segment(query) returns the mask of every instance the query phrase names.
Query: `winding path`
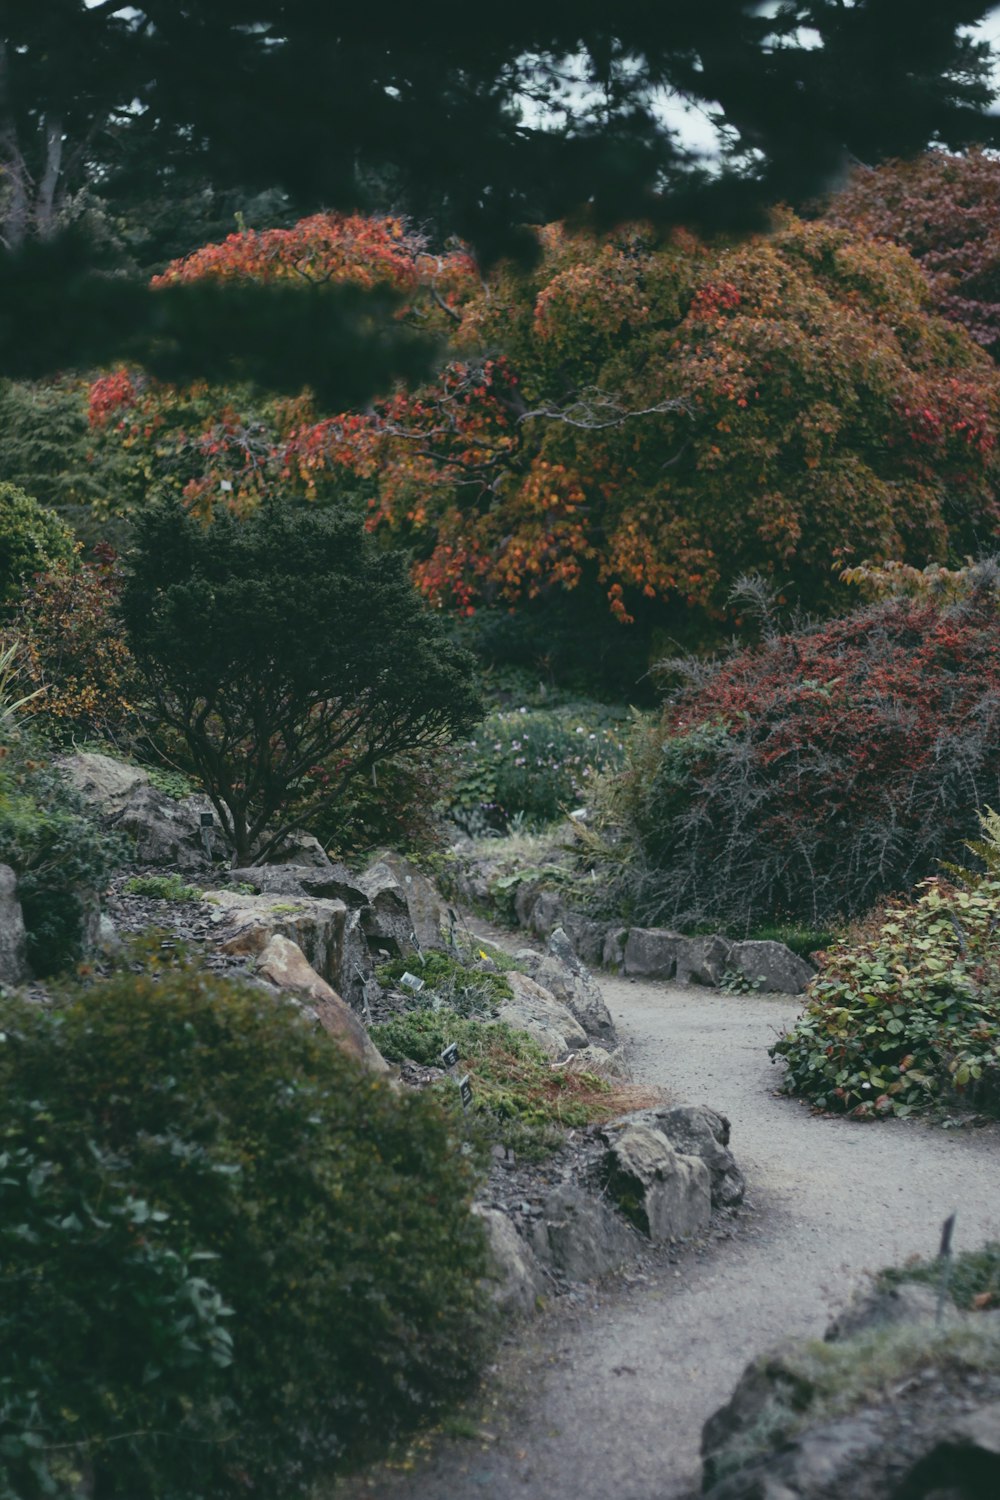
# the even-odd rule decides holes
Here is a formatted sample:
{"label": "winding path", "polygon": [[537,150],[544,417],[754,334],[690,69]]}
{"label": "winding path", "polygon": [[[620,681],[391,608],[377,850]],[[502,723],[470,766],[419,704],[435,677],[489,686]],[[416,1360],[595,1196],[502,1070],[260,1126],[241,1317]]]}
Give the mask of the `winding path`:
{"label": "winding path", "polygon": [[940,1221],[957,1208],[957,1249],[1000,1235],[1000,1127],[949,1131],[906,1120],[868,1125],[813,1116],[805,1107],[774,1095],[778,1075],[766,1056],[769,1043],[798,1013],[798,1004],[787,997],[740,996],[604,977],[602,987],[620,1033],[631,1044],[635,1079],[659,1085],[678,1102],[707,1103],[731,1117],[733,1151],[747,1177],[752,1208],[736,1235],[622,1293],[602,1299],[583,1316],[544,1318],[502,1362],[496,1442],[443,1442],[428,1465],[412,1475],[380,1480],[376,1492],[396,1500],[508,1500],[678,1500],[695,1492],[699,1482],[698,1447],[702,1423],[726,1399],[748,1359],[787,1336],[817,1336],[867,1271],[935,1250]]}

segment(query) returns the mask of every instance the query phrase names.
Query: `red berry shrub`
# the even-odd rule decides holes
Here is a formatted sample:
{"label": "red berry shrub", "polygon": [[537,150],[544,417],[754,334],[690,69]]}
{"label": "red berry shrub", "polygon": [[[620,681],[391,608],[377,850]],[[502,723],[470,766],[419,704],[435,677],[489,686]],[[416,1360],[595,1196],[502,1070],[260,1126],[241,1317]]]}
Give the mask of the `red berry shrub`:
{"label": "red berry shrub", "polygon": [[928,599],[899,599],[875,605],[841,619],[768,639],[709,669],[694,670],[646,744],[637,750],[619,797],[635,856],[622,877],[631,915],[642,922],[713,920],[744,928],[780,917],[816,922],[863,913],[882,894],[910,889],[976,834],[978,808],[1000,804],[1000,576],[992,564],[972,569],[967,597],[947,607]]}

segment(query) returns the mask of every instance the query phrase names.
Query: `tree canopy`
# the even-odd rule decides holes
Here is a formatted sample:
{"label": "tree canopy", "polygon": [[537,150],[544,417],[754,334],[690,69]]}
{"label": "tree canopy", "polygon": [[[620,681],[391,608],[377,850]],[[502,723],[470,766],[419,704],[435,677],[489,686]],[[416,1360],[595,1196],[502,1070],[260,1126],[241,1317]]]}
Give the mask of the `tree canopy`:
{"label": "tree canopy", "polygon": [[[523,226],[581,213],[604,226],[639,214],[662,223],[734,228],[759,227],[766,204],[814,195],[847,160],[911,154],[931,141],[952,145],[995,139],[988,49],[966,30],[991,8],[974,0],[945,0],[916,14],[906,0],[791,0],[772,10],[746,0],[684,0],[665,6],[517,0],[491,13],[488,27],[477,12],[448,0],[381,12],[377,26],[365,12],[303,0],[147,1],[128,7],[111,0],[40,0],[5,8],[0,43],[0,230],[8,252],[0,266],[0,365],[9,375],[104,361],[117,353],[150,360],[181,348],[204,365],[243,328],[255,327],[274,350],[303,343],[325,313],[328,339],[356,308],[279,286],[254,299],[238,287],[152,293],[122,277],[100,278],[88,243],[59,243],[82,186],[113,207],[137,191],[182,196],[196,182],[255,191],[281,189],[300,212],[384,203],[432,217],[437,231],[463,234],[485,260],[535,245]],[[726,125],[727,162],[710,172],[672,131],[660,106],[664,90],[714,114]],[[362,373],[373,388],[407,369],[407,360],[385,358]],[[332,350],[338,364],[357,360],[365,331]],[[281,382],[288,363],[277,358],[253,377]]]}

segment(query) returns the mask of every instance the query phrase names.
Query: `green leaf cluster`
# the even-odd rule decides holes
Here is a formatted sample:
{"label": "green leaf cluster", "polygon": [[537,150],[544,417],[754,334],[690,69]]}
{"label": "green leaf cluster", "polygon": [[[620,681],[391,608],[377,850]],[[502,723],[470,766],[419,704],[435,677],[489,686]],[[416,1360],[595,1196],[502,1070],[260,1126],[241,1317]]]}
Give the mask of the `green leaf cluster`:
{"label": "green leaf cluster", "polygon": [[906,1114],[933,1103],[960,1097],[973,1106],[996,1113],[1000,1107],[1000,881],[982,878],[974,889],[957,889],[935,879],[922,883],[916,901],[894,904],[860,933],[837,944],[810,989],[807,1008],[792,1030],[770,1050],[787,1062],[784,1088],[829,1109],[846,1110],[861,1118]]}
{"label": "green leaf cluster", "polygon": [[12,603],[16,598],[20,588],[33,574],[73,555],[73,538],[56,515],[38,503],[33,497],[9,482],[0,481],[0,607]]}
{"label": "green leaf cluster", "polygon": [[413,1009],[439,1008],[443,1004],[452,1012],[464,1017],[492,1015],[503,1002],[513,998],[511,986],[504,974],[469,964],[441,952],[429,952],[422,955],[392,960],[376,970],[376,976],[383,985],[398,986],[404,973],[411,972],[424,981],[425,988],[418,992],[408,992]]}
{"label": "green leaf cluster", "polygon": [[469,1212],[475,1172],[457,1144],[452,1116],[432,1096],[400,1092],[347,1057],[289,1006],[206,973],[179,968],[122,975],[64,993],[51,1010],[8,999],[0,1002],[0,1496],[23,1500],[83,1493],[126,1495],[132,1500],[192,1500],[193,1496],[302,1495],[316,1477],[376,1453],[467,1388],[487,1345],[480,1280],[487,1265],[481,1224]]}

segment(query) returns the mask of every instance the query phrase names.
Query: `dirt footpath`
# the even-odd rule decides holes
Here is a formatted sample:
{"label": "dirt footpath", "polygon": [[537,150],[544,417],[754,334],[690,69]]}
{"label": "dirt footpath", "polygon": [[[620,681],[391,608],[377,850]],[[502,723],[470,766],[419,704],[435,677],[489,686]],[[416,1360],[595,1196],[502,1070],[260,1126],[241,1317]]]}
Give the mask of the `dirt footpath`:
{"label": "dirt footpath", "polygon": [[956,1249],[1000,1235],[1000,1128],[947,1130],[910,1121],[863,1123],[813,1117],[805,1107],[774,1095],[780,1074],[767,1058],[768,1044],[799,1013],[798,1001],[605,978],[601,987],[621,1035],[631,1045],[635,1078],[662,1087],[677,1103],[705,1103],[731,1117],[733,1153],[746,1175],[751,1206],[734,1238],[681,1258],[641,1284],[613,1292],[584,1310],[564,1309],[526,1329],[522,1344],[503,1355],[497,1377],[496,1404],[479,1439],[441,1442],[415,1472],[373,1479],[366,1491],[399,1500],[464,1500],[470,1496],[549,1500],[677,1500],[698,1488],[700,1428],[709,1414],[726,1399],[748,1359],[786,1336],[815,1336],[869,1270],[935,1251],[940,1222],[957,1208]]}

